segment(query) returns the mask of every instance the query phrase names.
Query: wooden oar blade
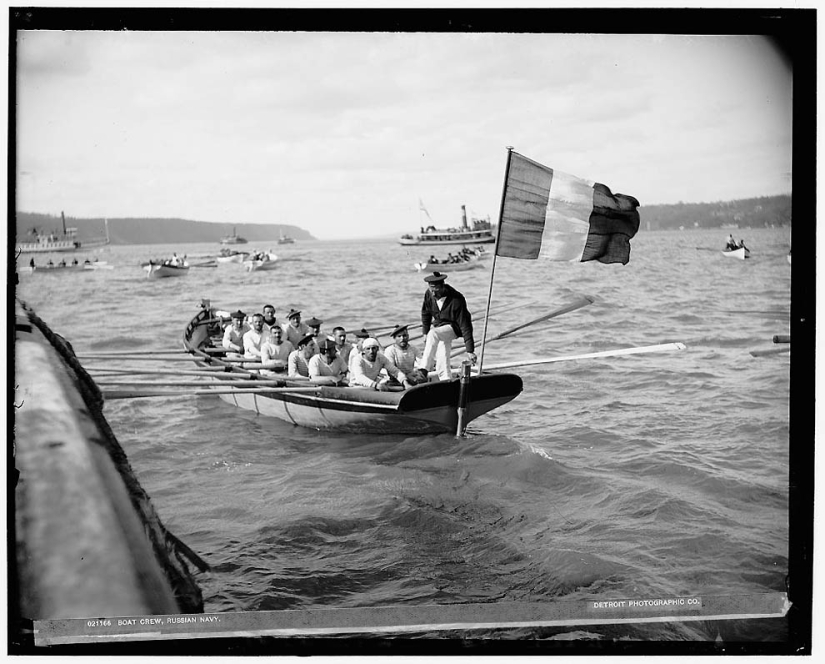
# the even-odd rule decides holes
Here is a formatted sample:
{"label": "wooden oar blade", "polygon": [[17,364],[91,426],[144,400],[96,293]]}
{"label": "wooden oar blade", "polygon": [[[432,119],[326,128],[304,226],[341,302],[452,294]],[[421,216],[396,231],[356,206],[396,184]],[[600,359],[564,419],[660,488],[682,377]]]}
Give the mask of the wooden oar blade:
{"label": "wooden oar blade", "polygon": [[637,347],[566,356],[561,356],[545,358],[541,358],[504,363],[485,366],[485,369],[491,370],[506,369],[565,361],[583,359],[592,359],[649,353],[666,352],[677,350],[684,350],[687,346],[680,342],[675,342],[642,347]]}

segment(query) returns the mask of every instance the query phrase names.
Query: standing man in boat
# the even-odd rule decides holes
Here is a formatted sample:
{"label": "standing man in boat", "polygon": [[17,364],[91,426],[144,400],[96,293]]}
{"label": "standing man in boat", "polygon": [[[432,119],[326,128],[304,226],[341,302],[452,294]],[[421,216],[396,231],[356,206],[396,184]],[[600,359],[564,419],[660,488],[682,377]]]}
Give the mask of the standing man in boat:
{"label": "standing man in boat", "polygon": [[472,319],[463,295],[451,286],[445,284],[446,275],[436,272],[424,278],[429,287],[425,294],[421,312],[422,327],[427,339],[419,367],[432,372],[434,362],[440,380],[450,380],[452,376],[450,360],[452,340],[462,336],[468,358],[474,366],[477,360],[473,335]]}

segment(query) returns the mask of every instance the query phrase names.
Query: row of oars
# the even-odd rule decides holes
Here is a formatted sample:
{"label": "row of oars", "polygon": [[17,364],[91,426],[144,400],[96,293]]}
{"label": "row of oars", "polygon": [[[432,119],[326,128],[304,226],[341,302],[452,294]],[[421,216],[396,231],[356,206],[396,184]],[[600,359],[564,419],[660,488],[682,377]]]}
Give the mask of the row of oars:
{"label": "row of oars", "polygon": [[[226,357],[211,359],[208,353],[223,353],[222,349],[203,349],[199,358],[209,363],[196,369],[177,369],[170,367],[170,363],[181,362],[191,363],[196,358],[189,350],[147,350],[88,352],[78,356],[82,363],[115,361],[117,365],[91,365],[86,368],[98,384],[106,399],[183,396],[209,396],[223,394],[286,394],[317,393],[320,388],[301,378],[268,378],[256,373],[264,365],[247,359]],[[585,354],[532,359],[485,366],[485,370],[505,369],[579,359],[599,358],[685,349],[684,343],[667,343],[651,346],[629,348]],[[591,304],[596,300],[589,296],[582,296],[577,300],[527,322],[506,330],[486,340],[486,344],[507,338],[522,330]],[[497,316],[529,305],[521,303],[498,308],[490,312],[490,317]],[[393,328],[382,328],[372,333],[377,337],[387,337]],[[137,368],[125,364],[155,363],[155,367]],[[411,342],[424,337],[423,333],[411,337]],[[409,329],[421,328],[421,324],[410,325]],[[462,353],[463,349],[456,349],[454,356]],[[174,376],[177,380],[167,380],[165,376]]]}

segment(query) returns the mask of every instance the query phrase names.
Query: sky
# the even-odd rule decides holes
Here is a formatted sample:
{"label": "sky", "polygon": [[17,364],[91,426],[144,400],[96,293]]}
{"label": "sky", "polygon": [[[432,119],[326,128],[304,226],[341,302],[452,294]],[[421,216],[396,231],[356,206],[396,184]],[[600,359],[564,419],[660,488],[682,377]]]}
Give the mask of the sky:
{"label": "sky", "polygon": [[793,72],[768,39],[745,35],[426,33],[33,31],[17,33],[17,210],[80,217],[172,217],[212,222],[297,225],[322,240],[402,234],[430,223],[440,227],[460,225],[462,204],[470,216],[498,218],[508,147],[547,166],[608,185],[613,192],[633,195],[644,205],[721,201],[791,193]]}

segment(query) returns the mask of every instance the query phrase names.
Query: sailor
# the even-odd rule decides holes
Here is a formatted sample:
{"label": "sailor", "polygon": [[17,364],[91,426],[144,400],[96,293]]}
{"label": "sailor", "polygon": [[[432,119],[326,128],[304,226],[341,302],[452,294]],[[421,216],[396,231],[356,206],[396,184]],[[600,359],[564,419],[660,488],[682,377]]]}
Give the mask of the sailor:
{"label": "sailor", "polygon": [[318,345],[319,353],[311,357],[308,363],[308,371],[311,382],[318,384],[337,386],[345,386],[347,367],[342,358],[337,355],[336,345],[334,341],[329,339],[323,339]]}
{"label": "sailor", "polygon": [[30,261],[30,266],[33,270],[36,267],[34,258],[31,258]]}
{"label": "sailor", "polygon": [[263,314],[264,330],[265,332],[269,332],[272,327],[276,326],[280,327],[276,320],[275,314],[276,312],[274,305],[270,304],[265,304],[262,309]]}
{"label": "sailor", "polygon": [[322,336],[320,330],[323,321],[313,317],[305,321],[305,323],[309,328],[309,333],[316,337],[316,340],[319,344],[322,339]]}
{"label": "sailor", "polygon": [[422,358],[419,362],[419,368],[432,371],[434,363],[440,380],[450,380],[452,376],[450,361],[452,341],[463,336],[467,357],[474,366],[477,360],[473,335],[472,318],[463,295],[451,286],[445,284],[446,275],[435,272],[423,279],[428,285],[428,289],[424,296],[421,313],[422,327],[426,340]]}
{"label": "sailor", "polygon": [[298,341],[296,350],[290,353],[288,360],[288,376],[291,378],[309,377],[309,371],[308,366],[309,360],[317,353],[317,346],[314,336],[307,334]]}
{"label": "sailor", "polygon": [[351,343],[347,341],[347,333],[345,327],[338,326],[333,329],[333,339],[336,346],[336,353],[342,360],[346,366],[348,366],[350,355],[354,347]]}
{"label": "sailor", "polygon": [[409,334],[407,325],[396,326],[391,335],[395,343],[384,350],[384,356],[405,374],[409,383],[414,384],[426,381],[426,372],[415,368],[416,363],[422,356],[421,350],[409,344]]}
{"label": "sailor", "polygon": [[244,357],[248,359],[253,359],[260,360],[261,356],[261,346],[265,341],[263,329],[263,315],[259,313],[255,313],[252,317],[251,322],[251,328],[243,336],[243,343]]}
{"label": "sailor", "polygon": [[362,328],[355,333],[356,343],[349,355],[347,362],[348,362],[348,367],[349,375],[351,378],[355,360],[361,356],[362,346],[364,341],[372,335],[364,328]]}
{"label": "sailor", "polygon": [[263,367],[260,373],[264,375],[272,375],[285,372],[288,367],[289,355],[295,350],[293,346],[290,342],[283,339],[284,334],[282,328],[278,325],[273,325],[268,332],[268,340],[261,345],[261,362]]}
{"label": "sailor", "polygon": [[734,250],[738,248],[738,246],[732,234],[729,234],[727,241],[726,248],[728,250]]}
{"label": "sailor", "polygon": [[[406,375],[384,356],[379,354],[380,345],[377,339],[371,337],[364,340],[360,356],[356,356],[351,363],[351,369],[349,381],[350,386],[359,386],[378,391],[396,391],[403,390],[404,386],[400,384],[406,382]],[[390,378],[395,378],[399,385],[393,386],[390,382]],[[386,370],[389,377],[381,377],[382,369]]]}
{"label": "sailor", "polygon": [[740,239],[738,246],[739,248],[743,248],[747,250],[747,247],[745,246],[744,241],[743,239]]}
{"label": "sailor", "polygon": [[243,336],[250,328],[245,323],[246,314],[240,310],[238,310],[231,314],[231,324],[225,330],[222,342],[222,347],[238,355],[243,353]]}
{"label": "sailor", "polygon": [[281,325],[284,332],[285,339],[289,341],[297,348],[299,341],[304,337],[310,333],[309,327],[301,321],[301,310],[291,309],[287,315],[287,323]]}

